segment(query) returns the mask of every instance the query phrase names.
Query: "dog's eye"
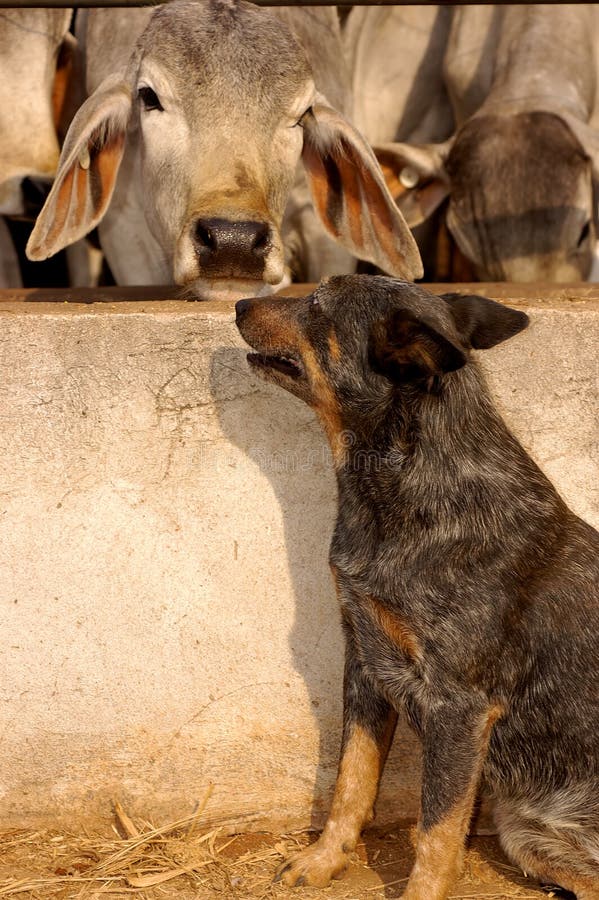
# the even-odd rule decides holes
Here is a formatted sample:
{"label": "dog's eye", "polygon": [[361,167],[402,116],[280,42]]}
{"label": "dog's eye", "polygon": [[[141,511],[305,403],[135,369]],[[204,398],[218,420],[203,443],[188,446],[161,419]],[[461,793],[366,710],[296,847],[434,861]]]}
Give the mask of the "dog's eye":
{"label": "dog's eye", "polygon": [[143,86],[138,89],[138,96],[142,103],[146,111],[150,111],[154,110],[163,111],[163,107],[155,91],[150,86]]}
{"label": "dog's eye", "polygon": [[311,312],[320,311],[321,308],[320,303],[318,299],[314,297],[311,301],[310,304],[310,308]]}

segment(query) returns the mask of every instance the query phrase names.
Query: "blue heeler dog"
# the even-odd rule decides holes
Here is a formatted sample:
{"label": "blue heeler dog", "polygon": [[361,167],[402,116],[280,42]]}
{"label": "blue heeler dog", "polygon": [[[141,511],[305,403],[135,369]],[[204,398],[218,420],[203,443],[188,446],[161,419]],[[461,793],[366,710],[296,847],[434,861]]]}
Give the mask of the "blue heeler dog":
{"label": "blue heeler dog", "polygon": [[599,534],[573,514],[504,424],[492,402],[471,349],[487,349],[527,327],[527,315],[482,297],[453,294],[435,297],[419,286],[383,277],[351,276],[330,279],[306,299],[244,299],[237,304],[237,325],[255,352],[247,356],[252,369],[313,406],[331,443],[338,484],[338,514],[330,555],[345,630],[344,731],[338,777],[330,817],[318,842],[283,863],[276,876],[286,884],[323,886],[344,869],[362,828],[371,820],[377,787],[399,711],[404,711],[423,743],[423,782],[415,861],[404,896],[410,900],[445,900],[460,869],[473,804],[479,787],[494,799],[496,821],[504,850],[525,872],[573,891],[579,900],[599,899]]}

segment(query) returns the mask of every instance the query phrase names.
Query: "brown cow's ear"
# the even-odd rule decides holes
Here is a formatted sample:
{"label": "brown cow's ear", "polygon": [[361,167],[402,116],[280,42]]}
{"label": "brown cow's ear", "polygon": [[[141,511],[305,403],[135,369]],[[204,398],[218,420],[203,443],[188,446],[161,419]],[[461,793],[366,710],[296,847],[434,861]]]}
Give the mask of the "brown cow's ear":
{"label": "brown cow's ear", "polygon": [[402,382],[429,379],[461,368],[468,361],[465,352],[449,339],[405,309],[401,309],[393,312],[390,316],[375,323],[372,327],[369,340],[369,361],[373,370],[394,382]]}
{"label": "brown cow's ear", "polygon": [[131,91],[121,76],[109,76],[78,111],[67,133],[54,184],[33,230],[26,248],[27,256],[36,261],[45,259],[84,236],[96,226],[106,211],[112,195],[124,150],[127,126],[131,110]]}
{"label": "brown cow's ear", "polygon": [[382,173],[371,148],[357,131],[320,95],[303,119],[304,141],[302,156],[316,209],[327,231],[357,257],[372,262],[386,272],[406,280],[412,280],[422,277],[423,271],[418,248],[411,233],[388,190]]}
{"label": "brown cow's ear", "polygon": [[525,313],[479,295],[466,295],[455,293],[440,295],[448,304],[459,334],[466,345],[476,349],[488,349],[524,330],[529,323],[529,317]]}
{"label": "brown cow's ear", "polygon": [[413,228],[423,223],[440,205],[450,193],[450,184],[444,163],[453,142],[453,138],[441,144],[415,145],[396,143],[387,144],[373,148],[384,175],[389,190],[409,226]]}

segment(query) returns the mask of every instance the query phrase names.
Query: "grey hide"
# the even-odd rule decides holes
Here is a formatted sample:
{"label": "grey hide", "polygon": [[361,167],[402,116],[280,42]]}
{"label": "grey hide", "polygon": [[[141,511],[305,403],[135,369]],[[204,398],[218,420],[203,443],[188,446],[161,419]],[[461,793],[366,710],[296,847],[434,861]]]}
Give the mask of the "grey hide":
{"label": "grey hide", "polygon": [[[29,196],[39,190],[35,183],[47,183],[54,176],[59,156],[59,144],[57,130],[60,126],[66,97],[66,72],[72,47],[68,33],[73,10],[15,9],[0,10],[0,215],[23,215],[27,210]],[[6,224],[0,223],[0,287],[18,287],[21,281],[18,262]],[[31,191],[23,191],[24,179],[33,180]]]}
{"label": "grey hide", "polygon": [[[446,141],[454,132],[454,118],[444,80],[443,61],[452,19],[451,7],[427,6],[354,6],[344,20],[342,32],[345,52],[350,73],[353,99],[353,122],[373,147],[390,142],[425,143]],[[454,280],[453,256],[443,252],[447,241],[440,211],[415,225],[413,232],[421,253],[426,280]],[[403,190],[397,178],[394,155],[389,168],[386,155],[381,152],[379,159],[393,195]]]}
{"label": "grey hide", "polygon": [[411,227],[425,220],[448,197],[447,225],[460,250],[473,265],[480,280],[569,281],[588,278],[596,242],[597,220],[595,193],[598,175],[599,139],[594,127],[597,120],[597,8],[590,5],[493,6],[454,7],[444,63],[444,77],[456,120],[456,134],[441,143],[408,144],[385,143],[376,150],[380,160],[393,161],[399,188],[394,194]]}

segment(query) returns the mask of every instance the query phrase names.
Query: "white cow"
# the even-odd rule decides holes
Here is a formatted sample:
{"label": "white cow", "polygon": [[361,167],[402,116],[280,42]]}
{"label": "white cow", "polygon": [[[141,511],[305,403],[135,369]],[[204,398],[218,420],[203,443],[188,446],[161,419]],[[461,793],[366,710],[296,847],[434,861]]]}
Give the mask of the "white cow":
{"label": "white cow", "polygon": [[493,6],[454,6],[450,33],[444,60],[444,76],[456,119],[456,133],[444,142],[423,144],[387,143],[376,150],[386,167],[395,166],[398,204],[412,227],[423,221],[449,196],[447,226],[463,254],[472,262],[481,280],[577,280],[589,277],[597,233],[596,189],[599,178],[599,136],[595,128],[599,118],[597,6],[586,5]]}
{"label": "white cow", "polygon": [[[73,10],[15,9],[0,10],[0,215],[22,215],[30,210],[31,198],[54,176],[59,158],[59,144],[58,131],[69,112],[68,75],[73,58],[73,40],[68,32]],[[21,283],[18,262],[6,224],[0,222],[0,287],[16,287]]]}
{"label": "white cow", "polygon": [[451,11],[448,7],[428,6],[354,6],[343,25],[342,36],[353,96],[353,123],[373,145],[394,141],[415,142],[433,142],[445,140],[454,132],[453,114],[443,79],[443,60],[451,23]]}
{"label": "white cow", "polygon": [[[353,122],[372,146],[385,145],[389,142],[432,143],[444,141],[452,135],[455,127],[452,109],[444,80],[443,62],[452,19],[451,8],[436,6],[354,6],[343,24],[343,40],[351,80],[353,100]],[[431,280],[454,280],[458,255],[452,248],[440,212],[414,225],[414,235],[420,248],[426,279]],[[384,151],[378,151],[377,155],[391,191],[395,195],[404,191],[397,176],[395,155],[388,158]]]}
{"label": "white cow", "polygon": [[[260,9],[242,0],[178,0],[152,12],[144,10],[90,14],[86,44],[89,83],[96,88],[77,114],[66,137],[56,181],[27,246],[30,259],[43,259],[100,225],[100,238],[112,270],[120,283],[179,283],[197,296],[223,298],[271,290],[286,282],[284,234],[310,229],[308,277],[319,277],[349,268],[347,251],[401,277],[412,279],[422,274],[418,249],[388,190],[371,148],[340,111],[346,102],[342,48],[334,9]],[[319,220],[344,253],[331,255],[331,239],[313,229],[314,212],[295,169],[301,159]],[[329,262],[314,271],[325,257]]]}

